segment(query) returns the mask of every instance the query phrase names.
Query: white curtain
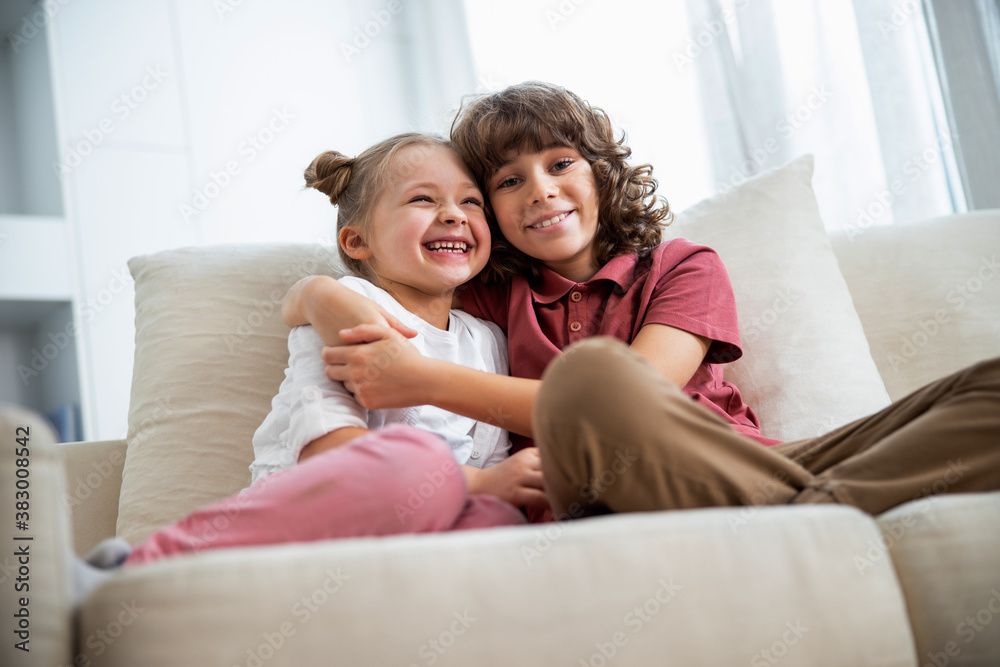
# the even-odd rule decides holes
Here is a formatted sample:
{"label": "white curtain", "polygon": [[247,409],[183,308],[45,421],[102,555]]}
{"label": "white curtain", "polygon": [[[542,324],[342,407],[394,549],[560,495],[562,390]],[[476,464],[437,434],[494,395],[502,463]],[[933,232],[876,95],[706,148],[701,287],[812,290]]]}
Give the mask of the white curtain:
{"label": "white curtain", "polygon": [[[912,0],[907,14],[907,4],[888,0],[855,0],[854,4],[820,0],[687,0],[690,32],[709,46],[694,60],[707,121],[707,133],[716,185],[722,192],[755,173],[806,152],[816,155],[815,191],[827,226],[853,226],[861,231],[868,226],[923,219],[965,207],[948,174],[954,173],[952,151],[955,141],[945,124],[919,3]],[[711,43],[706,34],[714,35],[719,22],[725,25]]]}
{"label": "white curtain", "polygon": [[949,126],[920,0],[692,0],[604,2],[573,0],[540,4],[526,0],[467,0],[470,37],[480,80],[494,87],[536,77],[562,84],[609,111],[614,121],[626,130],[636,158],[653,164],[663,192],[677,209],[735,186],[747,178],[807,152],[816,155],[814,187],[827,226],[867,226],[919,220],[966,209],[966,204],[953,153],[957,144]]}
{"label": "white curtain", "polygon": [[1000,88],[1000,0],[925,0],[924,6],[932,39],[935,60],[941,80],[948,120],[956,136],[955,153],[962,186],[970,209],[1000,208]]}
{"label": "white curtain", "polygon": [[[351,3],[351,20],[364,31],[368,27],[374,32],[381,29],[393,48],[378,53],[362,50],[357,59],[362,75],[365,114],[374,137],[381,138],[402,131],[399,119],[404,118],[411,130],[446,134],[463,95],[474,92],[477,84],[463,0],[360,0]],[[379,23],[388,14],[393,17],[383,29]],[[384,35],[376,33],[378,40]]]}

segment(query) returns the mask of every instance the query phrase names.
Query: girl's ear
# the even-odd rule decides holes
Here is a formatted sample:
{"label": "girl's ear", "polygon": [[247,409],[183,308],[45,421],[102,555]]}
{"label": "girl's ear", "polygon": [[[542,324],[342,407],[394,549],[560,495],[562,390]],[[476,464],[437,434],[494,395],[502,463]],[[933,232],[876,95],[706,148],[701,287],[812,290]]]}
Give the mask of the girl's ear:
{"label": "girl's ear", "polygon": [[372,252],[365,240],[358,229],[352,226],[346,226],[340,230],[338,237],[339,242],[345,253],[353,259],[366,260],[371,258]]}

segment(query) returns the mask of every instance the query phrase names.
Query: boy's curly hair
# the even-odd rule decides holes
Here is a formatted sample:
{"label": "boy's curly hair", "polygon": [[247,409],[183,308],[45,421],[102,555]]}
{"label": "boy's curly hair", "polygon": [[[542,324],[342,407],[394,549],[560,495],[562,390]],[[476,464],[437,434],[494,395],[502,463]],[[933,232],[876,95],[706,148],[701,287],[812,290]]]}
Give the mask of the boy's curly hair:
{"label": "boy's curly hair", "polygon": [[[661,226],[672,222],[673,216],[665,199],[656,196],[657,181],[652,177],[652,165],[631,166],[628,162],[631,152],[624,133],[616,141],[610,119],[602,109],[593,106],[565,88],[544,82],[528,81],[497,92],[476,96],[468,104],[464,102],[451,126],[451,140],[476,177],[484,193],[488,193],[488,182],[505,162],[510,151],[540,151],[553,143],[574,148],[589,161],[595,178],[599,201],[599,222],[595,240],[596,261],[602,266],[615,256],[632,253],[644,256],[662,241]],[[490,262],[480,277],[489,282],[499,282],[517,274],[537,275],[536,262],[512,246],[501,234],[489,206],[487,212],[493,232],[494,244]]]}

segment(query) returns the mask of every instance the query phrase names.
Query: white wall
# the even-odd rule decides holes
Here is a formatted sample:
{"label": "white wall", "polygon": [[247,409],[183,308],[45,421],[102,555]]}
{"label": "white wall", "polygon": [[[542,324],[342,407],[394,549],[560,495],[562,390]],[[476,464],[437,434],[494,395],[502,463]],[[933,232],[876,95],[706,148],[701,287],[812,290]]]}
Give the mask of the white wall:
{"label": "white wall", "polygon": [[[59,151],[69,167],[62,184],[75,255],[75,302],[92,305],[93,316],[79,321],[84,420],[88,439],[116,438],[125,436],[134,340],[133,285],[122,276],[128,257],[172,247],[225,242],[313,241],[328,237],[334,221],[333,208],[320,193],[302,190],[302,171],[315,155],[330,148],[353,154],[390,134],[411,129],[448,129],[427,127],[459,100],[412,101],[406,90],[420,85],[404,67],[417,19],[438,12],[423,27],[437,30],[452,20],[465,24],[458,1],[436,0],[418,5],[408,0],[390,6],[389,1],[307,0],[280,3],[186,0],[105,0],[99,3],[70,3],[62,7],[49,25]],[[454,47],[439,72],[458,90],[472,90],[470,57],[456,57]],[[458,45],[467,38],[460,29],[447,36]],[[359,37],[367,29],[367,45]]]}

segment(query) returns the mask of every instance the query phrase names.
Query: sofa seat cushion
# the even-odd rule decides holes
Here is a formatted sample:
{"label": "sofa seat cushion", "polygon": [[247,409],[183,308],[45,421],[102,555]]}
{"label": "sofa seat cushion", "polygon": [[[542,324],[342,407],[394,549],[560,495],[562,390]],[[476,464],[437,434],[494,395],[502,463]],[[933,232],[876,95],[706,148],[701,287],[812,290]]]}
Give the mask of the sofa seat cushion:
{"label": "sofa seat cushion", "polygon": [[906,599],[921,664],[948,665],[952,667],[996,665],[1000,651],[1000,492],[928,497],[893,509],[877,518],[884,535],[879,542],[871,544],[863,559],[857,561],[860,568],[889,554],[894,564]]}
{"label": "sofa seat cushion", "polygon": [[[870,664],[913,665],[913,644],[903,599],[889,558],[860,573],[851,558],[879,535],[873,519],[853,509],[834,506],[759,509],[715,509],[611,516],[566,523],[420,536],[351,540],[215,551],[134,567],[95,591],[83,606],[80,618],[81,645],[87,656],[108,664],[301,666],[327,655],[344,665],[486,665],[670,664],[691,665],[773,664],[774,658],[815,667]],[[130,622],[111,643],[101,640],[99,633],[121,616]]]}

